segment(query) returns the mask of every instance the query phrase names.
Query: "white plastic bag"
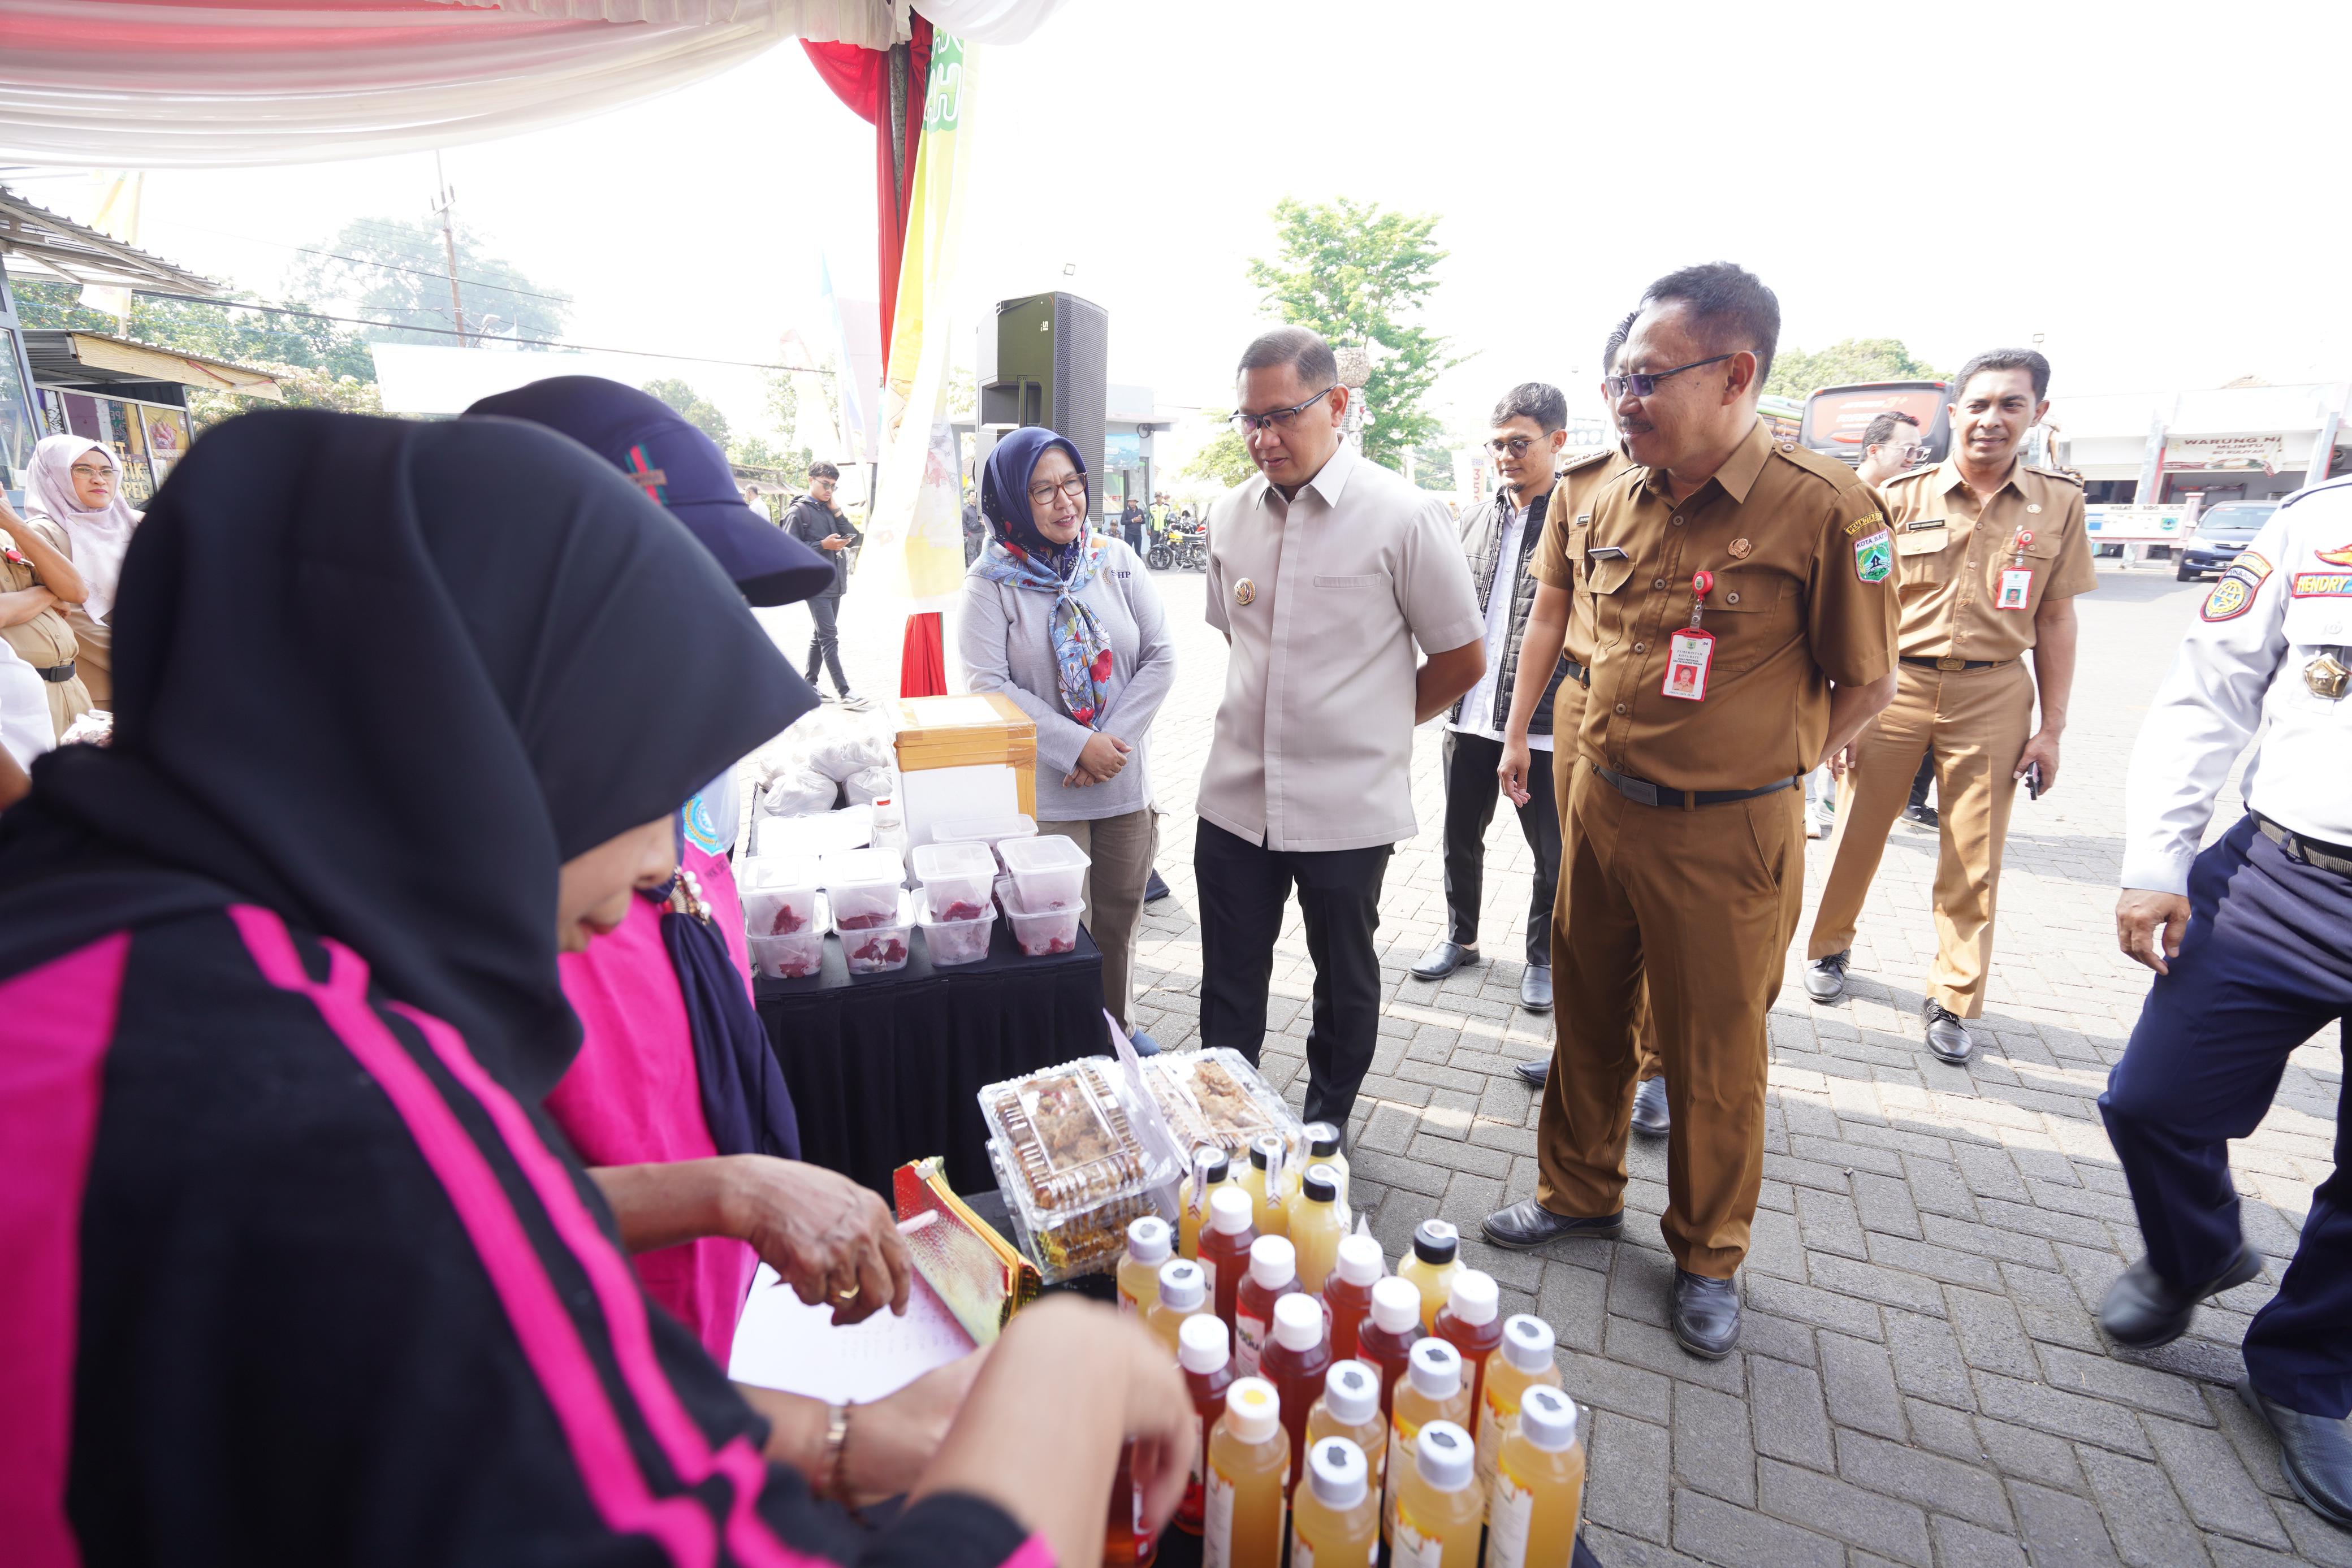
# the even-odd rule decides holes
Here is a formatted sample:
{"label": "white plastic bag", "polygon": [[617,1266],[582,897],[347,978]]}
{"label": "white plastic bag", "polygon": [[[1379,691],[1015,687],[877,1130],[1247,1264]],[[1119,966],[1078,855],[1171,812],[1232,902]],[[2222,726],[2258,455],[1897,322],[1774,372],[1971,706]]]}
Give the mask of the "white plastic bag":
{"label": "white plastic bag", "polygon": [[880,799],[896,799],[898,792],[898,776],[895,769],[887,767],[868,767],[852,773],[843,782],[851,804],[868,805]]}

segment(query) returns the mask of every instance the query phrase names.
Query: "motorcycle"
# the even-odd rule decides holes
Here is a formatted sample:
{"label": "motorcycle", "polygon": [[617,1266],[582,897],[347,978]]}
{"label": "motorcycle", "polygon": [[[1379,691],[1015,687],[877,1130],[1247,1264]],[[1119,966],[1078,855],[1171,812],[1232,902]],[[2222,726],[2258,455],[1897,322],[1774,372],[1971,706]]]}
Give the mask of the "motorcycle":
{"label": "motorcycle", "polygon": [[1147,562],[1151,570],[1167,570],[1176,563],[1179,537],[1171,522],[1169,526],[1154,523],[1150,529]]}
{"label": "motorcycle", "polygon": [[1195,520],[1187,510],[1172,521],[1171,529],[1178,540],[1171,553],[1181,570],[1205,571],[1207,559],[1207,532],[1205,520]]}

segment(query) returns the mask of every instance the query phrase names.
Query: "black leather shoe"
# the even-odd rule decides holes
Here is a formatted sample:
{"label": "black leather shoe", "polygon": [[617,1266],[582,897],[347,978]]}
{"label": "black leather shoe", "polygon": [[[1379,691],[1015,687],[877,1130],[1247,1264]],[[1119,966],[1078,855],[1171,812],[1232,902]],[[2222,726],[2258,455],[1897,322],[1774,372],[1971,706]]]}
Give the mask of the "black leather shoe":
{"label": "black leather shoe", "polygon": [[1477,963],[1480,956],[1475,946],[1465,946],[1447,939],[1439,941],[1411,970],[1414,977],[1425,980],[1442,979],[1464,966]]}
{"label": "black leather shoe", "polygon": [[1851,948],[1808,962],[1802,980],[1808,996],[1816,1002],[1827,1003],[1834,1001],[1842,996],[1845,984],[1846,971],[1851,960]]}
{"label": "black leather shoe", "polygon": [[1149,874],[1144,899],[1147,904],[1159,902],[1170,896],[1171,889],[1154,868]]}
{"label": "black leather shoe", "polygon": [[1533,1087],[1540,1090],[1547,1085],[1550,1062],[1549,1057],[1539,1061],[1514,1064],[1513,1071],[1521,1080]]}
{"label": "black leather shoe", "polygon": [[1737,1280],[1716,1280],[1676,1269],[1672,1293],[1672,1324],[1677,1341],[1688,1353],[1707,1360],[1721,1360],[1736,1347],[1739,1333],[1741,1311]]}
{"label": "black leather shoe", "polygon": [[1486,1218],[1480,1228],[1485,1238],[1494,1245],[1525,1251],[1567,1237],[1614,1239],[1622,1232],[1623,1210],[1607,1216],[1591,1218],[1560,1216],[1550,1212],[1531,1198],[1509,1206]]}
{"label": "black leather shoe", "polygon": [[2341,1530],[2352,1531],[2352,1418],[2315,1416],[2282,1406],[2253,1389],[2248,1377],[2236,1384],[2241,1399],[2263,1420],[2279,1442],[2283,1471],[2298,1497],[2318,1515]]}
{"label": "black leather shoe", "polygon": [[1927,830],[1937,830],[1939,825],[1939,816],[1937,807],[1923,804],[1916,806],[1906,806],[1902,813],[1902,819],[1906,821]]}
{"label": "black leather shoe", "polygon": [[2263,1263],[2252,1248],[2242,1244],[2240,1253],[2220,1275],[2201,1284],[2186,1288],[2175,1287],[2158,1274],[2145,1255],[2112,1283],[2100,1310],[2100,1325],[2115,1343],[2138,1351],[2157,1348],[2179,1339],[2189,1329],[2200,1301],[2257,1277]]}
{"label": "black leather shoe", "polygon": [[1973,1041],[1962,1020],[1950,1010],[1930,998],[1923,1004],[1922,1013],[1927,1048],[1939,1061],[1951,1065],[1965,1065],[1973,1052]]}
{"label": "black leather shoe", "polygon": [[1670,1131],[1671,1120],[1664,1080],[1661,1077],[1642,1082],[1638,1086],[1632,1108],[1631,1127],[1633,1132],[1649,1137],[1665,1136]]}
{"label": "black leather shoe", "polygon": [[1549,965],[1528,965],[1525,970],[1519,989],[1520,1004],[1527,1010],[1537,1012],[1549,1012],[1553,1005],[1552,974]]}

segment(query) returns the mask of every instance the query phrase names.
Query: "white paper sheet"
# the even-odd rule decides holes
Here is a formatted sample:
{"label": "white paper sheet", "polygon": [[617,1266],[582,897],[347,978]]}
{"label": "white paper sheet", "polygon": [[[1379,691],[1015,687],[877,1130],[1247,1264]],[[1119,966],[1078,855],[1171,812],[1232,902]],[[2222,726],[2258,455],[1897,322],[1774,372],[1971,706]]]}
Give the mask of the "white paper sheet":
{"label": "white paper sheet", "polygon": [[736,1333],[729,1372],[732,1380],[834,1402],[868,1402],[898,1389],[923,1374],[972,1352],[974,1343],[919,1274],[915,1277],[906,1316],[898,1318],[885,1311],[859,1324],[835,1327],[828,1305],[808,1306],[764,1263],[758,1270]]}

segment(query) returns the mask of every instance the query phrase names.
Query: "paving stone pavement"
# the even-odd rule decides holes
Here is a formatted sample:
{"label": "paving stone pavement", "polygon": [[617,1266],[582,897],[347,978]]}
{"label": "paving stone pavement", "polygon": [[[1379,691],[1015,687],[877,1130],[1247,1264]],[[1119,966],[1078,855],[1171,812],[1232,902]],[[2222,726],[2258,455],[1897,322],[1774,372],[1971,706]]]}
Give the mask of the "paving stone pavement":
{"label": "paving stone pavement", "polygon": [[[2215,1565],[2305,1563],[2352,1566],[2352,1542],[2292,1499],[2263,1431],[2232,1395],[2245,1324],[2276,1287],[2315,1187],[2330,1171],[2343,1058],[2333,1030],[2296,1053],[2263,1125],[2232,1151],[2249,1238],[2267,1260],[2264,1274],[2201,1311],[2189,1336],[2152,1355],[2116,1354],[2098,1335],[2094,1313],[2107,1284],[2141,1249],[2126,1187],[2094,1103],[2137,1018],[2148,977],[2116,953],[2112,929],[2124,770],[2141,717],[2201,593],[2159,570],[2102,562],[2099,591],[2082,600],[2082,661],[2057,789],[2014,811],[1987,1007],[1970,1066],[1946,1068],[1924,1051],[1916,1009],[1934,939],[1929,913],[1935,836],[1898,824],[1865,909],[1846,1001],[1818,1008],[1801,991],[1801,935],[1773,1013],[1765,1183],[1744,1280],[1748,1314],[1740,1351],[1714,1364],[1685,1355],[1665,1328],[1664,1148],[1634,1140],[1624,1239],[1504,1253],[1475,1239],[1482,1216],[1534,1190],[1537,1104],[1508,1065],[1549,1052],[1550,1020],[1517,1008],[1530,860],[1514,817],[1501,811],[1488,840],[1481,966],[1432,987],[1406,970],[1444,929],[1436,725],[1416,737],[1417,838],[1398,849],[1383,898],[1381,1041],[1352,1127],[1353,1188],[1392,1258],[1432,1215],[1462,1227],[1465,1259],[1502,1282],[1505,1311],[1537,1311],[1558,1333],[1565,1386],[1591,1409],[1589,1538],[1606,1564]],[[1150,910],[1139,960],[1139,1024],[1175,1049],[1196,1039],[1200,956],[1192,879],[1192,800],[1223,679],[1223,640],[1202,621],[1199,575],[1160,573],[1181,671],[1150,742],[1151,778],[1165,816],[1160,867],[1175,894]],[[1297,1103],[1312,976],[1295,905],[1278,948],[1265,1070]],[[879,691],[898,645],[896,631],[852,638],[852,675]],[[1815,844],[1808,859],[1807,928],[1826,857]],[[2216,832],[2239,814],[2234,782],[2216,811]],[[780,619],[780,640],[804,650],[805,632]]]}

